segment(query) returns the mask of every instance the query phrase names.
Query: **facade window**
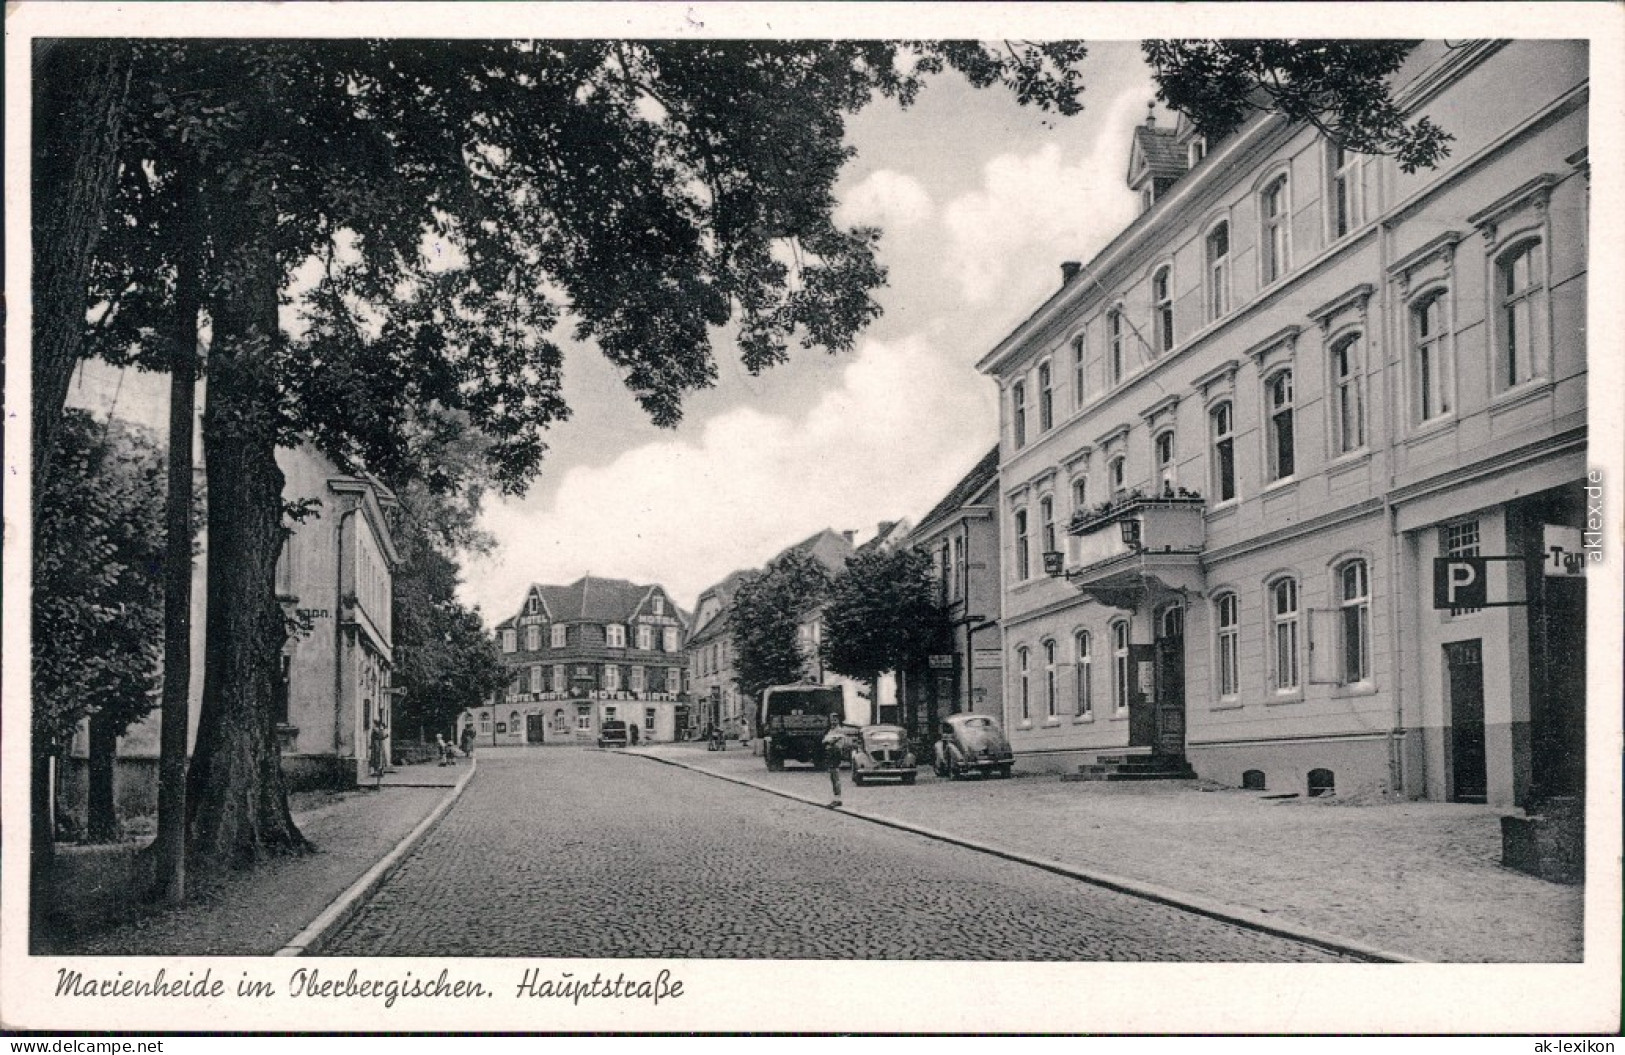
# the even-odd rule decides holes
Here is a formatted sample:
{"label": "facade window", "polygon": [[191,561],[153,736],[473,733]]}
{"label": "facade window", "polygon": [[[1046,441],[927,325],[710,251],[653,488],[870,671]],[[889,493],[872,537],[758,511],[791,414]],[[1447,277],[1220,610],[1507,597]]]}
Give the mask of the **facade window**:
{"label": "facade window", "polygon": [[1206,276],[1208,317],[1212,321],[1222,317],[1230,311],[1230,278],[1228,222],[1221,222],[1208,232],[1205,242]]}
{"label": "facade window", "polygon": [[1365,445],[1365,430],[1362,393],[1362,335],[1354,334],[1341,339],[1332,348],[1330,365],[1333,382],[1333,399],[1334,449],[1340,454],[1358,450]]}
{"label": "facade window", "polygon": [[1358,154],[1328,140],[1327,167],[1329,173],[1328,204],[1331,211],[1330,226],[1334,240],[1343,237],[1364,224],[1364,203]]}
{"label": "facade window", "polygon": [[566,644],[567,627],[563,624],[554,624],[551,628],[551,648],[565,648]]}
{"label": "facade window", "polygon": [[1073,380],[1074,408],[1082,408],[1087,395],[1086,368],[1086,340],[1084,334],[1079,334],[1071,341]]}
{"label": "facade window", "polygon": [[1124,355],[1123,322],[1121,309],[1115,307],[1108,312],[1107,318],[1110,383],[1115,386],[1121,382],[1125,368]]}
{"label": "facade window", "polygon": [[589,730],[591,726],[590,711],[589,705],[578,705],[577,710],[577,728],[581,730]]}
{"label": "facade window", "polygon": [[666,669],[667,679],[664,691],[674,694],[680,691],[681,679],[680,668],[672,667]]}
{"label": "facade window", "polygon": [[1153,441],[1158,487],[1165,496],[1173,494],[1177,483],[1175,461],[1175,436],[1173,430],[1166,430],[1156,435]]}
{"label": "facade window", "polygon": [[1217,635],[1218,680],[1219,696],[1232,699],[1239,694],[1239,600],[1236,594],[1228,592],[1215,600]]}
{"label": "facade window", "polygon": [[651,626],[647,624],[639,624],[636,630],[636,647],[641,650],[650,650],[653,646],[652,636],[654,631]]}
{"label": "facade window", "polygon": [[1152,279],[1153,309],[1153,325],[1156,351],[1160,354],[1173,349],[1175,340],[1174,329],[1173,300],[1171,286],[1171,266],[1165,265],[1155,272]]}
{"label": "facade window", "polygon": [[643,666],[632,666],[630,670],[629,683],[629,689],[634,692],[641,693],[645,690],[645,672]]}
{"label": "facade window", "polygon": [[1024,447],[1026,440],[1026,393],[1025,382],[1019,381],[1012,386],[1012,416],[1014,432],[1014,441],[1017,448]]}
{"label": "facade window", "polygon": [[557,692],[562,692],[566,691],[566,679],[565,666],[561,664],[555,664],[552,669],[552,691]]}
{"label": "facade window", "polygon": [[479,720],[482,732],[489,732],[491,724],[491,716],[489,712],[481,712]]}
{"label": "facade window", "polygon": [[1113,704],[1115,709],[1120,712],[1128,710],[1130,698],[1130,672],[1129,623],[1125,621],[1118,621],[1111,624],[1112,659],[1113,665]]}
{"label": "facade window", "polygon": [[502,651],[505,653],[512,653],[517,651],[517,634],[515,630],[511,628],[505,628],[502,632]]}
{"label": "facade window", "polygon": [[620,624],[608,624],[606,628],[606,646],[616,648],[625,648],[625,627]]}
{"label": "facade window", "polygon": [[528,597],[524,609],[524,614],[529,615],[537,615],[541,613],[541,603],[539,598],[535,596]]}
{"label": "facade window", "polygon": [[602,674],[602,686],[607,691],[617,691],[621,688],[620,677],[620,668],[613,664],[608,664],[603,667]]}
{"label": "facade window", "polygon": [[1270,378],[1266,385],[1267,401],[1269,412],[1268,445],[1270,480],[1282,480],[1292,477],[1295,471],[1295,446],[1293,378],[1290,370],[1283,370]]}
{"label": "facade window", "polygon": [[678,640],[678,630],[674,627],[664,627],[662,634],[662,651],[669,653],[673,653],[677,652],[679,647]]}
{"label": "facade window", "polygon": [[1448,414],[1452,408],[1451,392],[1452,386],[1451,370],[1444,315],[1445,293],[1438,290],[1411,308],[1411,319],[1417,404],[1417,420],[1425,422]]}
{"label": "facade window", "polygon": [[1038,374],[1039,400],[1039,427],[1041,432],[1046,432],[1053,427],[1053,391],[1051,371],[1051,364],[1047,361],[1039,365]]}
{"label": "facade window", "polygon": [[1526,241],[1516,246],[1500,258],[1497,264],[1496,300],[1499,386],[1509,389],[1544,374],[1547,323],[1545,278],[1542,247],[1540,241]]}
{"label": "facade window", "polygon": [[1029,578],[1029,564],[1028,514],[1026,510],[1017,510],[1014,517],[1016,545],[1016,576],[1018,581],[1024,581]]}
{"label": "facade window", "polygon": [[1055,657],[1056,648],[1054,640],[1048,640],[1043,643],[1045,666],[1045,711],[1047,720],[1057,718],[1057,677]]}
{"label": "facade window", "polygon": [[1030,695],[1029,652],[1025,647],[1017,650],[1020,710],[1021,721],[1030,723]]}
{"label": "facade window", "polygon": [[1076,675],[1075,712],[1078,717],[1092,717],[1092,663],[1090,635],[1088,631],[1079,631],[1075,636],[1075,647],[1077,660]]}
{"label": "facade window", "polygon": [[964,593],[965,556],[963,539],[957,535],[951,539],[952,559],[951,598],[958,601]]}
{"label": "facade window", "polygon": [[1263,284],[1267,285],[1279,279],[1289,268],[1290,239],[1288,225],[1287,177],[1283,174],[1270,183],[1260,195],[1260,247]]}
{"label": "facade window", "polygon": [[1353,560],[1342,566],[1338,573],[1339,581],[1340,630],[1342,663],[1342,679],[1346,684],[1371,680],[1370,630],[1370,590],[1367,564],[1362,560]]}
{"label": "facade window", "polygon": [[[1477,556],[1480,552],[1480,536],[1478,520],[1470,520],[1448,525],[1441,530],[1440,546],[1445,556]],[[1448,610],[1451,617],[1478,613],[1480,608],[1457,608]]]}
{"label": "facade window", "polygon": [[1053,552],[1057,550],[1057,542],[1055,522],[1053,497],[1046,495],[1039,502],[1041,538],[1043,548],[1041,552]]}
{"label": "facade window", "polygon": [[544,668],[539,665],[534,665],[529,668],[529,691],[533,693],[539,693],[544,691],[543,682]]}
{"label": "facade window", "polygon": [[1270,587],[1270,605],[1273,647],[1271,653],[1271,676],[1276,692],[1294,692],[1299,686],[1299,623],[1297,582],[1293,579],[1287,578],[1278,581]]}
{"label": "facade window", "polygon": [[664,598],[660,595],[656,594],[652,599],[652,610],[654,615],[661,616],[664,614]]}
{"label": "facade window", "polygon": [[540,634],[541,628],[537,625],[531,625],[526,627],[525,640],[525,647],[527,651],[537,651],[540,647]]}
{"label": "facade window", "polygon": [[1215,501],[1220,503],[1233,500],[1236,496],[1233,408],[1231,402],[1225,401],[1214,406],[1209,415],[1212,443],[1212,490]]}
{"label": "facade window", "polygon": [[1126,459],[1124,455],[1117,455],[1108,462],[1108,475],[1110,487],[1114,498],[1121,494],[1125,490],[1126,470]]}
{"label": "facade window", "polygon": [[938,579],[938,593],[940,603],[946,604],[950,599],[952,572],[951,558],[949,546],[945,542],[938,550],[935,560],[935,573]]}
{"label": "facade window", "polygon": [[1079,476],[1072,481],[1072,509],[1075,514],[1084,511],[1088,504],[1088,482],[1086,476]]}
{"label": "facade window", "polygon": [[1205,158],[1208,150],[1207,138],[1198,135],[1189,142],[1187,150],[1188,168],[1193,168]]}

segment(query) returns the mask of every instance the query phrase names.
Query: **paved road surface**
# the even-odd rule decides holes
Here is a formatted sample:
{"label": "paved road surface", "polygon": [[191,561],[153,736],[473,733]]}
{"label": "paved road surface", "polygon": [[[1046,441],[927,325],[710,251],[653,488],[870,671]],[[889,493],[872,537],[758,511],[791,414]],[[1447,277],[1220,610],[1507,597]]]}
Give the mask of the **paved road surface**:
{"label": "paved road surface", "polygon": [[[1326,961],[1334,958],[1324,950],[1253,932],[1027,867],[622,753],[579,749],[544,749],[505,757],[487,752],[463,798],[322,953],[353,955],[828,959]],[[808,791],[827,790],[826,776],[807,771]]]}

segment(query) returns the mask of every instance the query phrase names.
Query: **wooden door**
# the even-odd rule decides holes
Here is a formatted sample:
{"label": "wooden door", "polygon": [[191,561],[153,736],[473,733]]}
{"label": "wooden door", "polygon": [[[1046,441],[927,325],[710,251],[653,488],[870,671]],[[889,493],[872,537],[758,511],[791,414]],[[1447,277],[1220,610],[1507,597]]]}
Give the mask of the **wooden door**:
{"label": "wooden door", "polygon": [[1452,802],[1484,803],[1487,798],[1486,745],[1481,640],[1474,640],[1444,644],[1451,722]]}

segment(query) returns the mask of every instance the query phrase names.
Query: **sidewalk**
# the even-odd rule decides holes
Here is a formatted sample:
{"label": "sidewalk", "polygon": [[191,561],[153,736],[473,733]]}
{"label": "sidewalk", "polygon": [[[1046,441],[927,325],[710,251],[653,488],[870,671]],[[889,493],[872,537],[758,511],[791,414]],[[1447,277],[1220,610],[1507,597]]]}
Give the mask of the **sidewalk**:
{"label": "sidewalk", "polygon": [[[115,925],[60,936],[49,952],[61,955],[175,956],[210,955],[266,956],[275,954],[384,857],[444,800],[469,767],[466,761],[446,768],[430,763],[402,767],[385,775],[382,788],[332,793],[304,793],[291,796],[295,822],[318,851],[308,856],[271,859],[248,872],[232,875],[182,908],[159,911]],[[129,846],[118,848],[64,848],[65,883],[75,889],[67,897],[93,900],[127,897]]]}
{"label": "sidewalk", "polygon": [[[843,773],[843,811],[908,824],[1110,877],[1123,878],[1235,907],[1259,920],[1294,925],[1432,962],[1576,962],[1582,959],[1583,887],[1561,886],[1501,867],[1499,808],[1458,804],[1318,799],[1279,799],[1187,781],[1131,783],[1063,783],[1054,775],[954,782],[937,779],[926,766],[913,788],[887,784],[855,788]],[[653,745],[632,752],[754,783],[823,804],[830,796],[827,775],[799,768],[769,774],[761,758],[741,749],[712,754],[699,744]]]}

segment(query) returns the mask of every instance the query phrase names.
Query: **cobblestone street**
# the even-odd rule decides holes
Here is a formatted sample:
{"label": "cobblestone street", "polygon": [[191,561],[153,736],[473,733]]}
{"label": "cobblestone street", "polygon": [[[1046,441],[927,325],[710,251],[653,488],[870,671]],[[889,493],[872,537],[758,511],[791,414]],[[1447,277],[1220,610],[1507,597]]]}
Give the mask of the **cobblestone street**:
{"label": "cobblestone street", "polygon": [[[1035,869],[615,752],[562,749],[486,753],[464,797],[322,953],[328,955],[1047,960],[1323,961],[1334,958],[1325,951],[1097,888]],[[805,772],[808,789],[828,787],[822,774]]]}

